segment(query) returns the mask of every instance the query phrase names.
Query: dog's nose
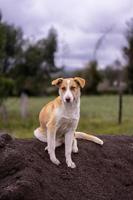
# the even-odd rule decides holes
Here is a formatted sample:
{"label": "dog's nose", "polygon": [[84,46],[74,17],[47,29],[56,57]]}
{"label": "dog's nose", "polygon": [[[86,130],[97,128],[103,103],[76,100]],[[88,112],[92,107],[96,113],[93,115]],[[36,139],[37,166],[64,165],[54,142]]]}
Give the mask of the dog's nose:
{"label": "dog's nose", "polygon": [[66,98],[66,102],[70,103],[68,102],[70,102],[70,98]]}

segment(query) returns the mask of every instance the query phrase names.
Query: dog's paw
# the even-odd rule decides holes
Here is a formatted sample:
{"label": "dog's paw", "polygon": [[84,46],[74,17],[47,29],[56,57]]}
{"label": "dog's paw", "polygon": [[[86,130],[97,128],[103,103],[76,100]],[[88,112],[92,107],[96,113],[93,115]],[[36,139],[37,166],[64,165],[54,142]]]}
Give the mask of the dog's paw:
{"label": "dog's paw", "polygon": [[78,153],[78,147],[74,147],[76,148],[72,148],[72,152],[74,153]]}
{"label": "dog's paw", "polygon": [[65,161],[67,162],[67,166],[71,168],[75,168],[76,166],[74,162],[72,161]]}
{"label": "dog's paw", "polygon": [[45,149],[45,151],[48,151],[48,146],[46,146]]}
{"label": "dog's paw", "polygon": [[60,161],[56,158],[52,159],[54,158],[50,158],[50,159],[54,164],[59,165],[60,163]]}

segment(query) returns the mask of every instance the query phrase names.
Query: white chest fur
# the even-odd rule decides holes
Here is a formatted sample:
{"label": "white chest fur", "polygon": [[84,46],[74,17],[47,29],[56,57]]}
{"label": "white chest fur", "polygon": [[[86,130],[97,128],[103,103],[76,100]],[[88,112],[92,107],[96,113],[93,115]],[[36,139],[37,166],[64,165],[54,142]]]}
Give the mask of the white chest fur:
{"label": "white chest fur", "polygon": [[58,108],[56,113],[57,117],[57,131],[58,136],[61,136],[70,131],[75,131],[75,130],[77,127],[80,116],[80,102],[73,104],[65,104],[64,106],[64,104],[59,108]]}

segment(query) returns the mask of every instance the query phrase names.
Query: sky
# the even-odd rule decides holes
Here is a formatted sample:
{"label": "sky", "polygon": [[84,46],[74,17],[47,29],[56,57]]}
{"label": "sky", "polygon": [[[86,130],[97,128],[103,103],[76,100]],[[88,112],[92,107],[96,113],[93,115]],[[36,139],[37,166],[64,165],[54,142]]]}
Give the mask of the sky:
{"label": "sky", "polygon": [[58,51],[56,54],[56,63],[58,66],[65,65],[67,69],[71,69],[80,68],[84,67],[88,62],[94,58],[94,54],[96,45],[99,40],[103,35],[105,36],[100,45],[95,55],[101,68],[113,63],[115,60],[119,60],[123,65],[124,61],[122,51],[123,46],[127,45],[125,34],[127,26],[126,24],[133,16],[133,0],[0,0],[0,9],[2,10],[3,16],[3,20],[21,27],[24,33],[25,38],[29,38],[33,41],[47,36],[48,31],[52,26],[57,30],[58,36]]}

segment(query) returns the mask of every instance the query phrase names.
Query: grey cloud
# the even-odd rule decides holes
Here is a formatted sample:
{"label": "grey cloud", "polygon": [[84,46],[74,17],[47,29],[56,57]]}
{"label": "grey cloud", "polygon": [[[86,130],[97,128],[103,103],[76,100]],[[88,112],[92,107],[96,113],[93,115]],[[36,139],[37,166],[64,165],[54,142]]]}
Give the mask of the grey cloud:
{"label": "grey cloud", "polygon": [[26,37],[31,37],[35,39],[46,36],[48,30],[52,25],[56,28],[58,32],[59,50],[56,56],[56,61],[59,65],[64,58],[65,64],[69,67],[82,67],[87,61],[91,59],[97,40],[111,27],[112,29],[107,35],[103,41],[99,49],[98,54],[98,59],[101,66],[105,65],[111,62],[118,57],[123,63],[121,48],[126,45],[126,41],[124,37],[124,33],[126,28],[126,23],[133,15],[133,0],[108,0],[110,1],[102,0],[99,1],[95,0],[91,1],[83,0],[70,0],[72,1],[64,0],[60,0],[56,1],[50,0],[25,0],[21,1],[17,0],[0,0],[0,6],[3,12],[4,18],[5,20],[18,26],[21,26],[23,30]]}

